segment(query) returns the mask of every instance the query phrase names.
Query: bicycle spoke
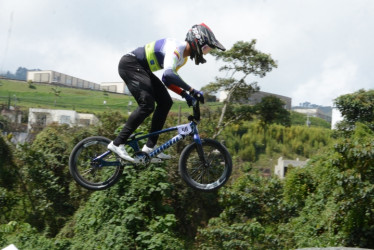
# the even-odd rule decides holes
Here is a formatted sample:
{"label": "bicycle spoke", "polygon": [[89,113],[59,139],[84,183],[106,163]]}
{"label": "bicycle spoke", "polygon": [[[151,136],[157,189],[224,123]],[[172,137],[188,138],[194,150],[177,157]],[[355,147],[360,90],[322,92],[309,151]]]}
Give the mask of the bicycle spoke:
{"label": "bicycle spoke", "polygon": [[[102,144],[98,143],[87,147],[84,147],[78,156],[78,161],[77,168],[80,175],[86,182],[94,184],[95,183],[101,183],[103,182],[115,174],[117,170],[117,165],[110,166],[96,167],[92,166],[92,159],[96,157],[107,150],[106,148],[106,144]],[[117,161],[116,157],[112,154],[109,154],[104,160],[107,162],[115,162]],[[101,164],[98,161],[97,164]]]}
{"label": "bicycle spoke", "polygon": [[205,177],[206,182],[203,181],[205,180],[202,180],[202,183],[210,183],[209,172],[208,168],[207,170],[204,171],[204,175],[206,178]]}
{"label": "bicycle spoke", "polygon": [[204,171],[201,171],[197,178],[196,178],[201,184],[202,180],[204,174]]}
{"label": "bicycle spoke", "polygon": [[225,174],[226,164],[224,157],[224,153],[217,149],[215,145],[206,144],[202,144],[202,149],[204,156],[204,163],[201,159],[196,147],[192,150],[187,163],[187,172],[191,179],[201,185],[212,185],[221,178]]}
{"label": "bicycle spoke", "polygon": [[84,176],[87,174],[90,174],[92,170],[90,167],[89,169],[88,169],[84,171],[83,171],[81,175]]}
{"label": "bicycle spoke", "polygon": [[191,172],[191,176],[195,176],[195,174],[199,171],[200,171],[201,168],[193,168]]}

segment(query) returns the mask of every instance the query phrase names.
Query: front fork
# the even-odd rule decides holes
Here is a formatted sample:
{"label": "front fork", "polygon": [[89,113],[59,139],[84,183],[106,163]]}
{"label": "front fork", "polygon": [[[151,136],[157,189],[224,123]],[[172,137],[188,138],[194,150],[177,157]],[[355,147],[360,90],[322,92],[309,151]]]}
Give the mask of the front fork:
{"label": "front fork", "polygon": [[205,167],[207,167],[207,160],[206,160],[202,145],[202,142],[197,130],[197,129],[196,125],[194,129],[194,134],[193,136],[197,152],[199,156],[200,161],[202,162]]}

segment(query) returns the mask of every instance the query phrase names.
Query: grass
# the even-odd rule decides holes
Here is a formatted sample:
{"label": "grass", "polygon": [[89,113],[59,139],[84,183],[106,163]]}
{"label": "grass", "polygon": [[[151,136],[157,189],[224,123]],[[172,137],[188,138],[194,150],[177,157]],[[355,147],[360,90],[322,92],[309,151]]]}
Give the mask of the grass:
{"label": "grass", "polygon": [[[9,102],[11,106],[17,106],[24,110],[28,110],[28,108],[64,109],[69,110],[75,110],[82,113],[92,113],[97,114],[109,110],[114,111],[118,111],[124,114],[134,110],[137,106],[137,104],[133,97],[122,94],[110,93],[101,91],[89,90],[65,87],[48,84],[29,83],[22,81],[17,81],[0,79],[0,105],[8,106]],[[191,110],[184,101],[175,100],[171,110],[172,113],[178,113],[181,106],[182,113],[191,113]],[[292,125],[305,125],[306,115],[291,112]],[[322,119],[311,117],[312,126],[330,128],[330,124]],[[208,106],[214,110],[221,107],[223,103],[213,102],[203,105]],[[130,107],[129,102],[133,102]]]}
{"label": "grass", "polygon": [[[122,94],[110,93],[101,91],[89,90],[65,87],[48,84],[42,84],[34,83],[30,84],[26,82],[0,79],[0,105],[8,105],[21,107],[21,109],[35,108],[58,109],[76,110],[78,112],[93,113],[103,112],[107,110],[111,110],[118,111],[122,113],[126,113],[129,111],[133,111],[137,106],[137,104],[133,97]],[[171,112],[179,112],[179,106],[181,106],[183,112],[190,112],[190,109],[184,101],[175,100]],[[133,105],[128,105],[130,101]]]}

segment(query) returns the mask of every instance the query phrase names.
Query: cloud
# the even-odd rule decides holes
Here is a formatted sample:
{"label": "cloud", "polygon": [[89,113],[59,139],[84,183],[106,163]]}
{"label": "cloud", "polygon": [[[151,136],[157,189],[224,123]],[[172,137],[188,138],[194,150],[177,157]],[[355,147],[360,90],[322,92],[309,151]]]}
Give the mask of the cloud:
{"label": "cloud", "polygon": [[[323,105],[331,103],[337,92],[332,89],[337,88],[343,94],[357,88],[371,88],[374,75],[371,65],[374,52],[371,48],[374,41],[374,15],[374,1],[370,0],[304,0],[285,0],[281,1],[269,0],[236,0],[229,2],[221,0],[197,0],[192,3],[178,0],[171,3],[165,0],[153,1],[131,1],[115,0],[111,1],[85,0],[46,1],[42,0],[25,1],[17,0],[0,0],[0,63],[3,70],[15,71],[19,66],[30,68],[52,69],[95,82],[110,81],[120,81],[117,71],[117,64],[122,55],[146,43],[160,38],[171,37],[184,40],[187,31],[193,24],[203,22],[211,27],[219,40],[229,49],[235,42],[257,39],[257,48],[263,52],[271,54],[274,59],[278,61],[279,66],[262,79],[255,79],[263,91],[271,92],[292,97],[294,104],[307,101]],[[218,69],[221,63],[215,61],[213,57],[207,56],[207,63],[198,67],[191,61],[179,71],[184,80],[198,89],[214,80],[220,73]],[[10,16],[13,11],[13,24],[10,23]],[[10,27],[12,27],[10,39],[7,35]],[[342,82],[338,86],[334,82]]]}
{"label": "cloud", "polygon": [[296,89],[291,95],[295,97],[293,105],[297,105],[302,102],[306,101],[305,98],[310,102],[320,104],[328,105],[332,106],[332,100],[348,92],[355,92],[355,81],[357,77],[358,66],[343,55],[338,55],[326,59],[323,65],[321,74],[310,79],[303,83],[298,84]]}

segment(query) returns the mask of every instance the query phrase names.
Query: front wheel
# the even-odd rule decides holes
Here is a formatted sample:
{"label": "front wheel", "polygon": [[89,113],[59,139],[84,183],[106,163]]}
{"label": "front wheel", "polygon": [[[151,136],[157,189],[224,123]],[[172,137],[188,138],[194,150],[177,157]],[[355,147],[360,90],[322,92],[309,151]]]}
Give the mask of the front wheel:
{"label": "front wheel", "polygon": [[123,167],[118,156],[113,153],[108,151],[107,146],[110,142],[108,138],[97,136],[89,137],[79,142],[72,151],[69,160],[69,165],[70,173],[78,184],[87,189],[94,190],[102,190],[108,188],[117,182],[123,173]]}
{"label": "front wheel", "polygon": [[179,172],[184,181],[192,188],[202,191],[213,191],[223,186],[230,177],[232,169],[232,159],[227,149],[220,143],[214,140],[208,139],[203,139],[201,145],[195,142],[185,147],[181,154],[179,162]]}

